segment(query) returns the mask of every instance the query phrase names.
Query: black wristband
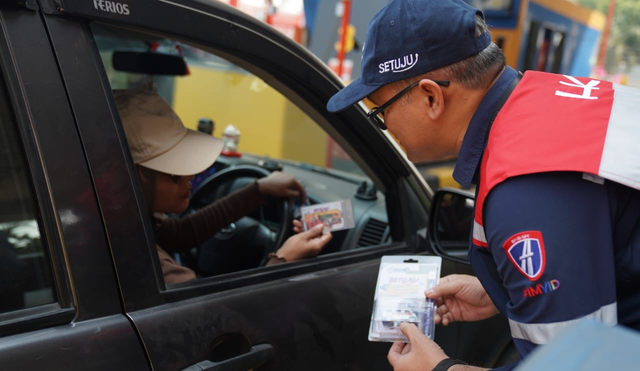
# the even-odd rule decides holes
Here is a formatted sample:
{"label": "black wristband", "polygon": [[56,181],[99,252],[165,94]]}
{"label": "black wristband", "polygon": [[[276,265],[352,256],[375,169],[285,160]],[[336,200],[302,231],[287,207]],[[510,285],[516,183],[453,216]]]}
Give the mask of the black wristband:
{"label": "black wristband", "polygon": [[440,362],[434,367],[432,371],[444,371],[448,370],[451,366],[458,364],[462,364],[466,365],[466,363],[462,361],[456,359],[446,358]]}

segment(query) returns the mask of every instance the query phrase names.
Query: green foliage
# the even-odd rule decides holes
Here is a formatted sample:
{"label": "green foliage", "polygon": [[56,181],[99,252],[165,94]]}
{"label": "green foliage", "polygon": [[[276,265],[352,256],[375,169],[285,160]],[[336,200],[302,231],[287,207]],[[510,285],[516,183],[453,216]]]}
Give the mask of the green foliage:
{"label": "green foliage", "polygon": [[[631,64],[639,63],[640,59],[639,51],[640,49],[640,24],[638,21],[640,18],[640,1],[636,0],[616,0],[616,6],[611,28],[611,33],[608,46],[608,60],[612,59],[616,62],[623,60]],[[608,11],[610,0],[574,0],[574,2],[585,7],[601,11],[606,15]]]}
{"label": "green foliage", "polygon": [[573,0],[573,2],[587,8],[597,10],[602,12],[606,14],[608,9],[609,4],[609,0]]}
{"label": "green foliage", "polygon": [[608,9],[609,4],[609,0],[575,0],[574,2],[580,5],[590,9],[598,10],[606,14]]}

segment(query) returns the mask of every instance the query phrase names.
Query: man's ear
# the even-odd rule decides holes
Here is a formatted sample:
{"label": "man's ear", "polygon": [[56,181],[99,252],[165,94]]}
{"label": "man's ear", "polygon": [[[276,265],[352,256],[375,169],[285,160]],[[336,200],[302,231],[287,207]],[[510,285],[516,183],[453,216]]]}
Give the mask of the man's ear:
{"label": "man's ear", "polygon": [[444,110],[445,106],[444,97],[443,98],[442,88],[431,79],[422,79],[419,83],[419,88],[425,101],[425,104],[427,108],[429,117],[433,120],[437,120],[442,114]]}

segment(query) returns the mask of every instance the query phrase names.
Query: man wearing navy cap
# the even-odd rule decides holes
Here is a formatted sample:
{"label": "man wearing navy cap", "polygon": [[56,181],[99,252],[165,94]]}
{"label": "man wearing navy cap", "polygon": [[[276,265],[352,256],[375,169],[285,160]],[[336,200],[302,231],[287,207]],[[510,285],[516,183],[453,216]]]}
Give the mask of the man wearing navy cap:
{"label": "man wearing navy cap", "polygon": [[[346,110],[367,96],[376,106],[367,115],[382,131],[388,128],[413,162],[431,161],[454,155],[458,158],[453,177],[464,187],[476,186],[476,205],[469,257],[477,278],[458,274],[441,278],[440,284],[425,294],[438,304],[436,322],[445,325],[453,322],[481,320],[502,312],[509,320],[512,337],[522,359],[538,345],[545,344],[565,327],[588,316],[610,325],[620,324],[640,330],[640,151],[640,133],[636,119],[640,113],[640,91],[604,81],[531,71],[523,75],[506,66],[502,51],[492,42],[481,12],[460,0],[393,0],[371,20],[363,49],[362,76],[331,98],[326,108],[333,112]],[[476,368],[451,359],[413,325],[401,325],[411,344],[395,343],[387,356],[395,370],[463,370]]]}

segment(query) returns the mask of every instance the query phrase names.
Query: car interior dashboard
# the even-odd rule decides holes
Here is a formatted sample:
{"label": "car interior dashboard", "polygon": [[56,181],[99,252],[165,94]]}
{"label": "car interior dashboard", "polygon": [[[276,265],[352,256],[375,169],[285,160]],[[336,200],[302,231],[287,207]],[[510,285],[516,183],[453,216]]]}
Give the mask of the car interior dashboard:
{"label": "car interior dashboard", "polygon": [[[288,173],[296,177],[304,185],[307,195],[307,204],[312,205],[349,199],[353,209],[354,227],[349,229],[334,231],[332,240],[324,248],[321,254],[352,250],[363,247],[382,245],[391,242],[390,232],[386,210],[384,193],[379,191],[368,178],[354,174],[339,172],[318,167],[312,167],[308,165],[275,161],[263,157],[244,154],[240,157],[232,157],[220,156],[215,164],[220,170],[241,165],[250,165],[262,167],[270,171],[277,170]],[[275,214],[275,208],[268,205],[253,213],[252,217],[264,220],[266,225],[272,224],[274,229],[280,227],[274,224],[279,220]],[[239,189],[254,181],[250,178],[237,179],[222,192],[226,193]],[[295,214],[294,208],[300,205],[297,201],[290,211]],[[292,235],[292,226],[288,226]],[[255,213],[265,213],[259,216]]]}

